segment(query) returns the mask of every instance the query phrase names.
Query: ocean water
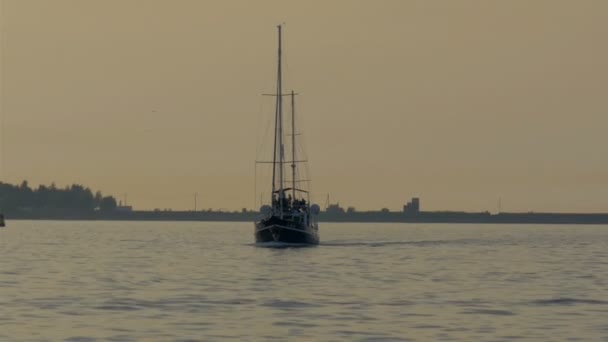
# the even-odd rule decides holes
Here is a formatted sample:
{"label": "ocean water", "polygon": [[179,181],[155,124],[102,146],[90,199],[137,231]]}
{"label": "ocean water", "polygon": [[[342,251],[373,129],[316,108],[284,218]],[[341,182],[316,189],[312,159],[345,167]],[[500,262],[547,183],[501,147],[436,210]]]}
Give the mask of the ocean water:
{"label": "ocean water", "polygon": [[399,341],[608,341],[608,226],[321,223],[321,245],[310,248],[263,248],[253,245],[252,223],[216,222],[136,222],[8,221],[8,226],[0,229],[0,341]]}

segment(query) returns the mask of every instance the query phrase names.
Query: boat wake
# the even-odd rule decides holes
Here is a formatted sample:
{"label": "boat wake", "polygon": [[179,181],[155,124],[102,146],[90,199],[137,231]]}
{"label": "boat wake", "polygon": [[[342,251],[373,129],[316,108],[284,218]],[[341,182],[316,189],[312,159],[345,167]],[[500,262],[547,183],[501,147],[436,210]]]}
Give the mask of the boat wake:
{"label": "boat wake", "polygon": [[253,246],[264,248],[297,248],[316,247],[317,245],[305,243],[291,243],[276,241],[271,241],[269,242],[264,242],[254,243]]}
{"label": "boat wake", "polygon": [[329,241],[320,243],[322,246],[337,247],[381,247],[397,245],[410,246],[427,246],[440,245],[458,242],[457,240],[423,240],[421,241],[351,241]]}
{"label": "boat wake", "polygon": [[318,245],[314,245],[303,243],[290,243],[277,241],[263,242],[248,244],[247,245],[266,248],[288,248],[311,247],[323,246],[328,247],[378,247],[401,246],[424,247],[449,244],[463,244],[480,243],[476,240],[466,239],[457,239],[455,240],[430,240],[408,241],[343,241],[337,240],[322,242]]}

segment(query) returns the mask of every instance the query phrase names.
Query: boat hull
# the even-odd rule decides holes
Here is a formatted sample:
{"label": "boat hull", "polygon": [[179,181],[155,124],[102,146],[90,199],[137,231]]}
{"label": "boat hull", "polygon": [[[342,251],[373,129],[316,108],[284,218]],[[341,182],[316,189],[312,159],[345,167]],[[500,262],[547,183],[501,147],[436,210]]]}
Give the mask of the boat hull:
{"label": "boat hull", "polygon": [[309,225],[297,224],[283,220],[278,220],[264,220],[255,223],[255,229],[254,233],[256,243],[273,243],[296,244],[306,244],[315,245],[319,243],[318,229],[316,224]]}

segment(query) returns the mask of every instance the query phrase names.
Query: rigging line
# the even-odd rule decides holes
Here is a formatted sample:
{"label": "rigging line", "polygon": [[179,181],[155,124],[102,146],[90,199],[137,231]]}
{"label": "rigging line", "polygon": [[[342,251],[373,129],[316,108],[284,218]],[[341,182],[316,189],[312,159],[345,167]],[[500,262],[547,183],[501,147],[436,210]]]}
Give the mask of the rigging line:
{"label": "rigging line", "polygon": [[[289,50],[290,50],[287,45],[291,43],[288,37],[289,33],[282,29],[282,38],[283,36],[282,43],[282,72],[283,76],[282,83],[282,89],[289,89],[291,88],[290,84],[291,80],[290,79],[291,75],[289,61],[290,63]],[[283,22],[282,27],[286,24]],[[289,96],[289,94],[286,95]]]}
{"label": "rigging line", "polygon": [[[265,150],[267,143],[267,139],[269,136],[269,132],[271,125],[271,117],[262,114],[266,112],[264,109],[264,101],[260,99],[260,107],[258,113],[259,120],[258,121],[258,132],[261,132],[260,128],[263,127],[263,135],[257,137],[256,142],[257,140],[256,147],[257,147],[256,154],[256,160],[260,158],[262,151]],[[261,124],[263,121],[265,124]]]}

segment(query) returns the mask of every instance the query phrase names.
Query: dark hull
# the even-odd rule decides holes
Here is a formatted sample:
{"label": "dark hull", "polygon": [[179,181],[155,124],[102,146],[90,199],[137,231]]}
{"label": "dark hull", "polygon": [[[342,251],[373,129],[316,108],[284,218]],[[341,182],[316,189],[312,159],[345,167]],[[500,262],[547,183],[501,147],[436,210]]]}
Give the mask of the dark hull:
{"label": "dark hull", "polygon": [[319,243],[318,229],[314,226],[301,224],[279,219],[275,217],[271,217],[270,219],[260,221],[255,223],[255,230],[254,234],[256,243],[274,243],[297,244],[308,244],[315,245]]}

